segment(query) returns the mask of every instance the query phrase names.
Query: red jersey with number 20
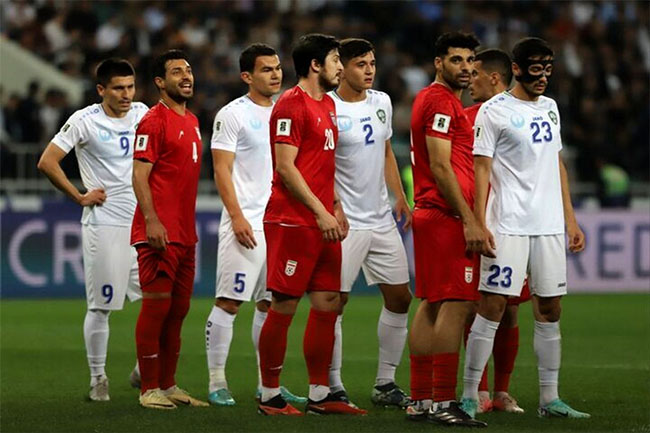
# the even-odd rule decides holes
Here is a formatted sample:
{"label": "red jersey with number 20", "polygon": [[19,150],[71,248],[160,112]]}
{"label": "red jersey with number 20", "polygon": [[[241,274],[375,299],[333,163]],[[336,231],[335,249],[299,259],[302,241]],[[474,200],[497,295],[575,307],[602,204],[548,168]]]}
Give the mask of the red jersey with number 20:
{"label": "red jersey with number 20", "polygon": [[[201,164],[202,145],[198,120],[188,109],[183,117],[161,102],[152,107],[139,123],[136,132],[134,159],[153,163],[149,178],[149,185],[156,213],[167,232],[170,243],[176,243],[184,245],[194,245],[198,240],[196,232],[195,211],[198,182]],[[138,203],[134,216],[131,234],[131,245],[146,242],[146,226],[142,212]]]}
{"label": "red jersey with number 20", "polygon": [[[328,95],[324,95],[320,101],[314,100],[298,86],[286,91],[279,99],[272,110],[270,125],[270,142],[272,147],[273,169],[276,165],[275,143],[282,143],[298,147],[298,153],[294,163],[312,192],[323,204],[328,211],[333,214],[335,162],[335,150],[338,139],[338,130],[336,124],[335,102]],[[278,173],[274,172],[271,195],[265,211],[264,222],[301,226],[318,227],[313,213],[288,190]]]}
{"label": "red jersey with number 20", "polygon": [[419,92],[414,101],[411,120],[411,146],[414,181],[414,192],[415,206],[419,208],[428,208],[435,207],[447,212],[453,211],[439,189],[431,172],[429,155],[426,143],[426,137],[433,137],[449,140],[451,144],[451,153],[450,162],[466,202],[472,207],[474,198],[473,139],[473,125],[469,120],[460,101],[448,87],[439,83],[433,83]]}

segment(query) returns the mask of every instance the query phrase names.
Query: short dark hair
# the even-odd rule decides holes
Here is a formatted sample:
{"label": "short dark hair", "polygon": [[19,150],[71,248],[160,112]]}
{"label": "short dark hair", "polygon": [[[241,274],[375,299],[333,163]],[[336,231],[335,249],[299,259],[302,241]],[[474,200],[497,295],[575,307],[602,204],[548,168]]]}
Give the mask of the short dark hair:
{"label": "short dark hair", "polygon": [[526,37],[517,42],[513,48],[513,61],[521,66],[527,63],[530,57],[539,56],[543,57],[550,56],[554,56],[554,52],[547,42],[541,38],[533,37]]}
{"label": "short dark hair", "polygon": [[366,54],[370,52],[376,52],[372,43],[364,39],[356,38],[348,38],[340,41],[339,53],[341,58],[341,61],[344,65],[352,59]]}
{"label": "short dark hair", "polygon": [[332,50],[340,48],[340,42],[333,36],[321,34],[308,34],[300,37],[293,50],[292,56],[297,77],[307,77],[309,72],[312,60],[316,60],[319,64],[323,65],[327,56]]}
{"label": "short dark hair", "polygon": [[133,66],[127,60],[119,58],[109,58],[100,62],[96,69],[96,83],[106,87],[113,77],[118,76],[135,76],[135,72]]}
{"label": "short dark hair", "polygon": [[164,78],[166,73],[166,68],[165,68],[167,61],[181,59],[185,60],[189,62],[187,55],[181,50],[176,49],[172,49],[165,52],[154,59],[152,71],[153,73],[153,78],[159,77]]}
{"label": "short dark hair", "polygon": [[254,43],[243,50],[240,55],[239,60],[240,72],[253,72],[254,70],[257,57],[264,56],[272,56],[277,55],[276,50],[270,46],[266,44],[260,43]]}
{"label": "short dark hair", "polygon": [[512,78],[512,62],[509,55],[505,51],[498,49],[486,49],[476,54],[475,61],[482,61],[482,68],[488,72],[496,72],[500,74],[502,82],[506,85],[510,85]]}
{"label": "short dark hair", "polygon": [[474,50],[480,43],[474,34],[458,32],[447,32],[438,37],[435,43],[434,53],[435,57],[439,57],[441,58],[447,55],[449,48],[464,48]]}

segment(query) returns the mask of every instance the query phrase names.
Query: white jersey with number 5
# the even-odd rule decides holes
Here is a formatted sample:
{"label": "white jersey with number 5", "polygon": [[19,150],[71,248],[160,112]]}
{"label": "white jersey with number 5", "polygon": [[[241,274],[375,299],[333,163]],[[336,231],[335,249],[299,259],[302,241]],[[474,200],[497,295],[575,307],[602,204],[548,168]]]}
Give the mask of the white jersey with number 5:
{"label": "white jersey with number 5", "polygon": [[[269,124],[273,106],[266,107],[256,104],[247,96],[243,96],[232,101],[221,109],[215,117],[211,142],[211,148],[235,153],[235,159],[233,164],[232,179],[239,205],[245,217],[251,225],[253,230],[263,230],[263,219],[265,208],[271,193],[271,185],[273,173],[270,142]],[[228,211],[223,211],[220,228],[230,228],[231,219]]]}
{"label": "white jersey with number 5", "polygon": [[564,233],[564,222],[558,154],[562,147],[559,111],[553,99],[541,95],[537,101],[522,101],[506,91],[493,97],[481,106],[474,125],[474,154],[493,158],[492,163],[491,188],[487,204],[486,221],[489,228],[501,234],[518,235],[551,235]]}
{"label": "white jersey with number 5", "polygon": [[108,117],[101,104],[94,104],[77,111],[71,116],[51,141],[68,154],[74,147],[76,153],[83,185],[88,191],[103,188],[106,194],[106,200],[102,206],[84,206],[81,221],[84,224],[124,226],[130,227],[137,202],[132,187],[133,145],[137,125],[148,110],[145,104],[134,101],[129,112],[122,118]]}
{"label": "white jersey with number 5", "polygon": [[390,98],[386,93],[374,90],[367,90],[365,100],[357,102],[347,102],[341,99],[335,91],[329,93],[335,102],[339,135],[336,151],[336,170],[335,175],[336,189],[339,195],[351,229],[371,229],[394,225],[384,174],[386,143],[392,136],[392,106]]}

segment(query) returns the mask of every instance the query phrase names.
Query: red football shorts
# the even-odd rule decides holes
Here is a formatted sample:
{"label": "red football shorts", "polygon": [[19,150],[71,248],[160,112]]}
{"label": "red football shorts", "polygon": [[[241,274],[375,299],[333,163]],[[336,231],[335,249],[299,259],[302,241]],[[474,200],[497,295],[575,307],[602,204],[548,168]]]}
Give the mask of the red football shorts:
{"label": "red football shorts", "polygon": [[507,305],[519,305],[530,300],[531,296],[529,285],[527,277],[524,282],[520,296],[516,297],[509,297],[507,301]]}
{"label": "red football shorts", "polygon": [[195,245],[187,246],[174,243],[167,244],[165,251],[155,249],[145,243],[136,245],[138,256],[139,276],[142,292],[151,291],[148,283],[152,281],[161,273],[165,274],[173,281],[172,291],[176,293],[192,294],[195,271]]}
{"label": "red football shorts", "polygon": [[341,281],[341,242],[324,242],[321,231],[316,228],[299,226],[285,226],[273,223],[265,223],[264,227],[267,249],[267,289],[291,296],[300,297],[307,291],[340,291]]}
{"label": "red football shorts", "polygon": [[413,216],[413,230],[415,266],[416,297],[426,300],[431,303],[446,300],[458,300],[477,301],[480,296],[478,291],[479,275],[479,257],[475,254],[468,255],[465,251],[465,242],[461,220],[434,208],[428,209],[415,209]]}

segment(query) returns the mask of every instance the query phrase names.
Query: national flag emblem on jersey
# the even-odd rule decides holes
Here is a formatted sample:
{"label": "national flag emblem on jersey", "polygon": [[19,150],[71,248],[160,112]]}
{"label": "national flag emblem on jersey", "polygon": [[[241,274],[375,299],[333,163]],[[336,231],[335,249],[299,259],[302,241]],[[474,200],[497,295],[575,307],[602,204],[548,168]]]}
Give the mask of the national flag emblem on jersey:
{"label": "national flag emblem on jersey", "polygon": [[147,149],[148,135],[137,135],[136,139],[135,150],[138,151],[144,151]]}
{"label": "national flag emblem on jersey", "polygon": [[558,122],[558,119],[556,113],[553,111],[549,111],[550,112],[548,114],[550,119],[556,126]]}
{"label": "national flag emblem on jersey", "polygon": [[285,273],[287,276],[291,276],[294,275],[297,265],[297,261],[291,260],[287,260],[287,262],[285,268]]}
{"label": "national flag emblem on jersey", "polygon": [[473,268],[471,267],[465,267],[464,278],[465,276],[465,282],[467,283],[471,283],[473,280]]}
{"label": "national flag emblem on jersey", "polygon": [[377,115],[377,116],[382,123],[385,123],[386,121],[386,114],[384,110],[382,109],[378,109],[376,113]]}
{"label": "national flag emblem on jersey", "polygon": [[451,116],[440,113],[436,113],[432,125],[432,130],[443,133],[448,133],[450,125]]}
{"label": "national flag emblem on jersey", "polygon": [[291,119],[278,119],[277,124],[276,136],[290,136],[291,124]]}

